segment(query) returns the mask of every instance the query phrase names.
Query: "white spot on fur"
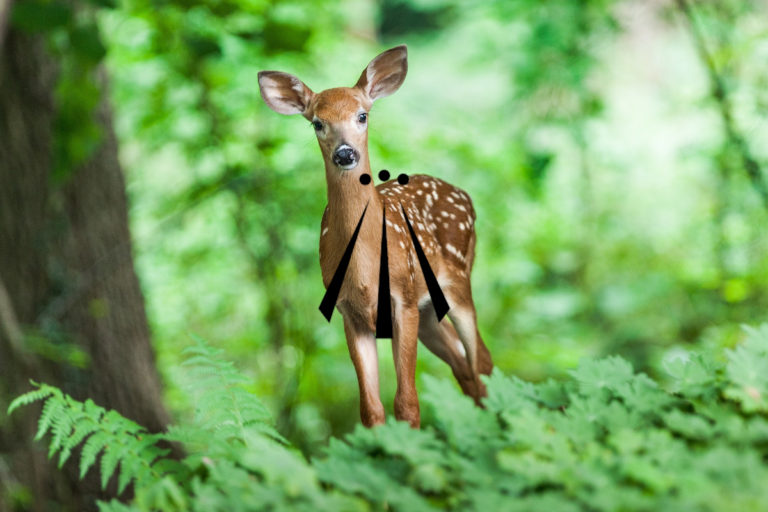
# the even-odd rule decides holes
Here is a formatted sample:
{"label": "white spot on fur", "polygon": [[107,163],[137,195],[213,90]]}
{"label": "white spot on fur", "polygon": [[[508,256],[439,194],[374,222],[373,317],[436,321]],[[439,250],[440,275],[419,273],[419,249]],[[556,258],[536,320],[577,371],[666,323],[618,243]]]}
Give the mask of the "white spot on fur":
{"label": "white spot on fur", "polygon": [[450,253],[456,257],[461,261],[465,261],[465,258],[463,254],[451,244],[445,244],[445,249]]}

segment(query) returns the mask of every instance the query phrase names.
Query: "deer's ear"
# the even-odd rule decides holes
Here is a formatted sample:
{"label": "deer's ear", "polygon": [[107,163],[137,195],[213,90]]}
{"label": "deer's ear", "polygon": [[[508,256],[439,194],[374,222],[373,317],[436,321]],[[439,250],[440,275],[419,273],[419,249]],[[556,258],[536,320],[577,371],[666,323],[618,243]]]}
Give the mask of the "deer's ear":
{"label": "deer's ear", "polygon": [[395,92],[402,85],[407,73],[407,45],[401,45],[383,52],[371,61],[357,82],[356,87],[363,91],[371,101],[387,96]]}
{"label": "deer's ear", "polygon": [[306,118],[309,106],[314,94],[301,80],[290,74],[274,71],[262,71],[257,74],[261,96],[271,109],[282,114],[303,114]]}

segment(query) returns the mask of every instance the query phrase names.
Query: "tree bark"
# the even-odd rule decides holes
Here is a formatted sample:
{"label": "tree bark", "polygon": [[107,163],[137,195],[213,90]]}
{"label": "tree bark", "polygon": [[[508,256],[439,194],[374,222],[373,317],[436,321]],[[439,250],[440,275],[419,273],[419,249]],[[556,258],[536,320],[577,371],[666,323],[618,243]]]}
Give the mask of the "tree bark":
{"label": "tree bark", "polygon": [[[47,461],[42,443],[32,443],[37,415],[33,410],[20,410],[8,419],[4,414],[10,399],[30,389],[29,379],[49,382],[80,399],[89,397],[104,407],[111,408],[156,432],[167,423],[142,295],[134,269],[123,174],[117,158],[117,147],[106,92],[106,80],[101,81],[102,100],[95,116],[102,132],[102,144],[89,159],[58,184],[52,178],[54,99],[57,66],[40,38],[23,35],[10,29],[0,50],[0,300],[0,365],[0,476],[0,508],[88,510],[99,493],[90,482],[79,482],[72,471],[61,472]],[[74,346],[86,354],[88,363],[82,368],[54,356]],[[31,499],[24,498],[24,488]]]}
{"label": "tree bark", "polygon": [[1,51],[4,41],[7,28],[8,21],[13,2],[13,0],[0,0],[0,49]]}

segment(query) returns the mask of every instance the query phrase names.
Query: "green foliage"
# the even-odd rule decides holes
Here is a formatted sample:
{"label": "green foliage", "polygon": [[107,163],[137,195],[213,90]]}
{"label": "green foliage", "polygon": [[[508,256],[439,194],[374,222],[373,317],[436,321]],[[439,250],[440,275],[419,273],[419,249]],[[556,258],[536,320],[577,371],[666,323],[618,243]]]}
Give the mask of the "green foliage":
{"label": "green foliage", "polygon": [[[427,172],[461,187],[471,194],[478,217],[473,286],[480,329],[499,367],[533,381],[562,375],[582,358],[617,353],[651,376],[666,350],[678,344],[685,350],[700,342],[713,350],[733,345],[741,323],[762,320],[768,307],[768,241],[761,228],[768,217],[752,200],[737,158],[718,149],[722,125],[709,109],[707,80],[673,5],[649,6],[610,0],[492,1],[480,4],[442,0],[396,0],[361,2],[202,0],[198,2],[127,0],[101,14],[122,161],[126,167],[138,269],[146,295],[161,369],[172,383],[187,331],[228,341],[227,351],[260,379],[252,386],[273,413],[280,432],[305,453],[316,453],[329,436],[351,431],[350,410],[356,407],[356,384],[338,316],[329,327],[315,310],[324,291],[317,261],[318,228],[326,198],[322,163],[313,133],[303,118],[276,116],[259,98],[256,72],[272,68],[296,74],[314,90],[354,83],[365,64],[378,52],[394,44],[409,44],[409,76],[399,92],[373,106],[369,136],[372,168],[408,173]],[[762,51],[767,17],[750,1],[728,8],[694,3],[714,53],[732,77],[734,117],[748,134],[755,152],[765,138],[766,72]],[[380,345],[383,403],[392,403],[394,380],[389,345]],[[449,368],[426,350],[420,350],[419,367],[434,375],[450,376]],[[172,386],[168,396],[171,409],[184,414],[183,391]]]}
{"label": "green foliage", "polygon": [[156,466],[161,466],[166,470],[172,469],[164,457],[169,451],[158,446],[161,436],[149,433],[139,425],[114,411],[108,411],[88,400],[80,403],[54,387],[42,384],[35,390],[19,397],[9,405],[9,414],[19,406],[43,399],[44,403],[35,439],[39,440],[49,433],[50,439],[48,455],[50,459],[58,454],[58,464],[61,468],[75,449],[82,445],[79,467],[81,479],[98,460],[102,488],[106,486],[119,464],[118,492],[122,493],[129,483],[135,480],[138,486],[149,486],[164,476]]}
{"label": "green foliage", "polygon": [[[365,64],[378,52],[394,44],[409,44],[409,75],[399,93],[376,104],[371,114],[370,146],[373,169],[436,175],[468,191],[478,214],[473,288],[481,331],[498,366],[532,381],[563,374],[582,358],[617,353],[651,376],[669,346],[702,343],[708,350],[733,345],[741,323],[762,320],[768,308],[768,239],[762,232],[768,218],[747,182],[737,146],[725,143],[714,97],[676,2],[649,5],[611,0],[496,0],[480,3],[433,0],[350,1],[292,0],[16,0],[11,26],[45,37],[61,66],[56,93],[55,159],[58,177],[64,179],[105,140],[93,120],[108,90],[130,195],[132,236],[161,372],[172,383],[187,331],[229,341],[227,351],[260,379],[253,387],[275,417],[278,430],[305,453],[316,453],[330,435],[351,431],[350,409],[356,408],[356,383],[338,316],[329,327],[315,311],[323,290],[317,258],[318,228],[326,198],[322,164],[314,136],[305,119],[276,116],[259,98],[256,76],[261,69],[289,70],[315,90],[354,83]],[[690,2],[729,95],[734,123],[763,169],[768,159],[765,149],[768,79],[764,50],[767,17],[764,2]],[[383,403],[390,405],[395,383],[388,345],[381,344]],[[418,365],[432,375],[451,375],[443,362],[421,349]],[[171,386],[167,397],[170,410],[186,415],[183,389]]]}
{"label": "green foliage", "polygon": [[56,116],[54,120],[53,177],[58,180],[64,180],[93,155],[103,141],[103,135],[96,119],[104,81],[98,74],[98,66],[107,53],[96,20],[99,8],[114,7],[110,0],[92,0],[85,2],[74,0],[20,0],[14,2],[10,20],[13,27],[26,32],[42,36],[46,42],[49,50],[59,65],[55,90]]}
{"label": "green foliage", "polygon": [[[652,510],[735,511],[759,510],[768,499],[768,469],[763,462],[768,453],[768,418],[764,404],[766,388],[763,369],[768,362],[768,325],[748,330],[745,342],[727,353],[727,364],[713,364],[696,355],[670,358],[666,365],[668,391],[619,357],[583,362],[566,381],[534,384],[495,371],[486,381],[489,394],[481,410],[447,381],[425,377],[422,399],[428,420],[420,431],[393,420],[371,430],[359,426],[343,439],[332,439],[322,455],[309,462],[279,439],[260,401],[243,389],[247,379],[203,341],[187,351],[187,388],[197,411],[194,419],[163,434],[150,435],[136,424],[89,402],[80,403],[45,384],[13,401],[8,411],[43,399],[38,438],[49,432],[50,457],[58,453],[60,466],[76,446],[83,444],[80,468],[83,476],[101,451],[100,471],[103,485],[116,470],[121,490],[133,481],[136,495],[130,505],[115,501],[100,504],[101,510],[299,510],[316,511],[379,510],[648,511]],[[179,461],[157,446],[160,441],[181,442],[186,455]]]}
{"label": "green foliage", "polygon": [[759,411],[764,412],[768,411],[768,325],[764,325],[761,329],[752,331],[745,344],[727,352],[729,363],[727,367],[727,372],[732,385],[724,390],[727,396],[740,402],[743,408],[748,411]]}

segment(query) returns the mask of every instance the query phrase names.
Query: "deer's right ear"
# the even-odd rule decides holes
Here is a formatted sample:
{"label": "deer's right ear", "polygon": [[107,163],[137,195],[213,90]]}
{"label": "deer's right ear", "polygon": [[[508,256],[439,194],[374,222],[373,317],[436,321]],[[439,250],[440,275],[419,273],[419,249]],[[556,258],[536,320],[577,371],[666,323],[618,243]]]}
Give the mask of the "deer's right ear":
{"label": "deer's right ear", "polygon": [[314,94],[301,80],[290,74],[274,71],[262,71],[257,74],[261,96],[271,109],[282,114],[301,114],[307,117],[309,105]]}

